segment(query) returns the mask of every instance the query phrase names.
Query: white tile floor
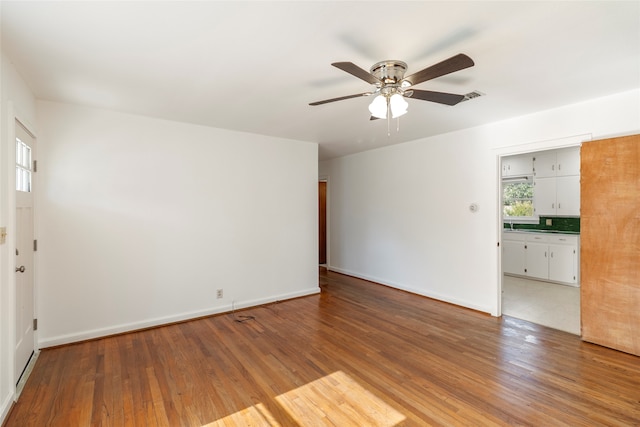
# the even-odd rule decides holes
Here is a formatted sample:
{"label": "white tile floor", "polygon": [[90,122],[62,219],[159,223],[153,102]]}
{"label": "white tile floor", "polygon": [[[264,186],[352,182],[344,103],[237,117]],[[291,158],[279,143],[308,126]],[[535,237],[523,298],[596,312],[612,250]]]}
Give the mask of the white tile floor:
{"label": "white tile floor", "polygon": [[580,293],[579,288],[575,287],[520,278],[505,275],[503,280],[502,305],[502,312],[507,315],[571,333],[580,335]]}

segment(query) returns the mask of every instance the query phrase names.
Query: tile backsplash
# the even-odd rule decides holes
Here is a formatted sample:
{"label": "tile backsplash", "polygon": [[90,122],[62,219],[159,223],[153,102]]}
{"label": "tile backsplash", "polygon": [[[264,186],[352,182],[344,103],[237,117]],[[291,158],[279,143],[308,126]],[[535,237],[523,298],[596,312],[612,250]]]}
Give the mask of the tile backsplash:
{"label": "tile backsplash", "polygon": [[[539,217],[539,224],[513,224],[513,229],[520,229],[524,230],[529,229],[562,231],[575,232],[580,233],[580,217]],[[511,228],[510,224],[507,220],[504,224],[504,228],[507,229]],[[546,225],[546,220],[551,218],[552,225]]]}

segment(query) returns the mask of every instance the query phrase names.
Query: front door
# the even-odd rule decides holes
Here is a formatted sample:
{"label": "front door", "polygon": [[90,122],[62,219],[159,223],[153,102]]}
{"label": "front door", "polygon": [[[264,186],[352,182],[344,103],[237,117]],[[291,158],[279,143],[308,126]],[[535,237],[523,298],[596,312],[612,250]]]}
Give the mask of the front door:
{"label": "front door", "polygon": [[15,374],[16,382],[18,382],[34,351],[35,346],[34,337],[34,248],[33,197],[33,156],[35,145],[34,137],[16,120],[16,241],[15,262],[16,284],[16,345]]}

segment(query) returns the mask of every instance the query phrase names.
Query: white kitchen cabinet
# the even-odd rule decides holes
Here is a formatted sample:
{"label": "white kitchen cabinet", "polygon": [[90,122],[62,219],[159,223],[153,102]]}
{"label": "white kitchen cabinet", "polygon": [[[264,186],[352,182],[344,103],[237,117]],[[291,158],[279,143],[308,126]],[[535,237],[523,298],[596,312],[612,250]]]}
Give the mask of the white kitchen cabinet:
{"label": "white kitchen cabinet", "polygon": [[550,151],[546,151],[534,153],[534,177],[539,178],[556,177],[556,169],[557,155],[555,149]]}
{"label": "white kitchen cabinet", "polygon": [[578,258],[577,251],[577,247],[573,245],[559,244],[549,244],[549,268],[548,277],[550,281],[555,281],[569,283],[573,284],[577,283],[577,264]]}
{"label": "white kitchen cabinet", "polygon": [[533,279],[556,282],[573,285],[577,285],[579,281],[579,236],[575,235],[531,232],[503,232],[503,272],[507,274],[523,276]]}
{"label": "white kitchen cabinet", "polygon": [[543,178],[535,178],[534,183],[534,205],[535,213],[539,216],[580,216],[580,176],[561,176],[563,177]]}
{"label": "white kitchen cabinet", "polygon": [[555,150],[546,152],[536,153],[534,160],[534,202],[535,214],[539,216],[580,216],[580,180],[579,171],[580,165],[579,146],[565,149]]}
{"label": "white kitchen cabinet", "polygon": [[571,176],[558,176],[556,179],[556,215],[561,216],[580,216],[580,177],[575,175]]}
{"label": "white kitchen cabinet", "polygon": [[517,275],[521,275],[525,274],[525,243],[524,238],[521,240],[506,240],[506,237],[503,241],[503,251],[502,264],[504,273],[507,273]]}
{"label": "white kitchen cabinet", "polygon": [[571,147],[562,149],[545,151],[535,153],[533,160],[534,170],[534,175],[539,178],[562,176],[580,175],[580,147]]}
{"label": "white kitchen cabinet", "polygon": [[533,175],[533,153],[504,157],[502,160],[502,177],[525,176],[529,176]]}
{"label": "white kitchen cabinet", "polygon": [[557,159],[556,176],[571,176],[580,174],[580,147],[571,147],[557,150]]}
{"label": "white kitchen cabinet", "polygon": [[551,178],[538,178],[536,177],[534,181],[534,210],[536,215],[541,216],[554,216],[557,214],[556,201],[556,190],[557,182],[555,177]]}
{"label": "white kitchen cabinet", "polygon": [[548,279],[549,264],[548,261],[548,244],[544,243],[533,242],[527,241],[525,247],[525,271],[527,276],[537,278]]}

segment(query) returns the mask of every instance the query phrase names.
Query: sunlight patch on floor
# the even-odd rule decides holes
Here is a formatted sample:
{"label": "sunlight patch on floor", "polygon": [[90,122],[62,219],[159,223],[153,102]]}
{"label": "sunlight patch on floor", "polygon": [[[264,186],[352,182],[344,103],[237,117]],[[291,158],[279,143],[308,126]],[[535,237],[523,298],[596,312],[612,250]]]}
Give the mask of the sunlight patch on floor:
{"label": "sunlight patch on floor", "polygon": [[203,426],[201,427],[252,426],[273,426],[278,427],[282,425],[277,422],[263,404],[259,403],[259,404],[249,407]]}
{"label": "sunlight patch on floor", "polygon": [[[302,426],[335,426],[364,425],[374,427],[392,427],[405,420],[405,416],[365,389],[341,370],[333,373],[298,388],[277,396],[276,400],[296,423]],[[262,403],[244,409],[205,425],[201,427],[245,426],[282,426]]]}
{"label": "sunlight patch on floor", "polygon": [[285,408],[292,418],[301,425],[308,426],[337,425],[344,426],[352,424],[382,427],[391,427],[403,421],[406,417],[364,388],[342,371],[338,371],[276,397],[277,401]]}

